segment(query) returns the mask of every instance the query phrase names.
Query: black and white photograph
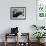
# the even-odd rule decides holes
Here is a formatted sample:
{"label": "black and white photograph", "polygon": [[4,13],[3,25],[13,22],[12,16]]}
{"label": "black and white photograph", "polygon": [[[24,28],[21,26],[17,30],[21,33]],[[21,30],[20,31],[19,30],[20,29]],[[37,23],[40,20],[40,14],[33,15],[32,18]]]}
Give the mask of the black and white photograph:
{"label": "black and white photograph", "polygon": [[26,8],[24,7],[11,7],[10,10],[10,19],[13,20],[22,20],[26,19]]}

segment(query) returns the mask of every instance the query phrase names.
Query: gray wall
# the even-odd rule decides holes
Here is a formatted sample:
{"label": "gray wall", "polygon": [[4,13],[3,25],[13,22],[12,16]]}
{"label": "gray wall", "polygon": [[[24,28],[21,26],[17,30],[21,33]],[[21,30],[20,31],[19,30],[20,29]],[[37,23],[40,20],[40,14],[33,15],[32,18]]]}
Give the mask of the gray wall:
{"label": "gray wall", "polygon": [[[29,32],[31,37],[32,37],[32,32],[33,32],[31,28],[32,23],[33,24],[36,24],[36,0],[0,0],[0,34],[2,34],[6,32],[11,32],[8,30],[6,30],[12,27],[17,27],[15,26],[19,27],[19,32]],[[26,20],[10,20],[10,7],[26,7]]]}

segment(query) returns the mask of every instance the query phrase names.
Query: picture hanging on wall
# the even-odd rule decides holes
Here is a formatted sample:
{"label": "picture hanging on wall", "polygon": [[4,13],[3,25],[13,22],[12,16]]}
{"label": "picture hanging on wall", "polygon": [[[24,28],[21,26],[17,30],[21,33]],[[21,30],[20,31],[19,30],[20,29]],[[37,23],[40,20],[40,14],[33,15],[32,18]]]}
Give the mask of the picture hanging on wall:
{"label": "picture hanging on wall", "polygon": [[37,0],[36,3],[36,11],[37,9],[36,14],[36,24],[38,25],[40,25],[43,26],[41,25],[45,26],[46,24],[46,0]]}
{"label": "picture hanging on wall", "polygon": [[26,7],[11,7],[10,10],[10,19],[13,20],[25,20],[26,18]]}
{"label": "picture hanging on wall", "polygon": [[46,0],[38,0],[37,3],[37,14],[39,17],[40,18],[46,18]]}

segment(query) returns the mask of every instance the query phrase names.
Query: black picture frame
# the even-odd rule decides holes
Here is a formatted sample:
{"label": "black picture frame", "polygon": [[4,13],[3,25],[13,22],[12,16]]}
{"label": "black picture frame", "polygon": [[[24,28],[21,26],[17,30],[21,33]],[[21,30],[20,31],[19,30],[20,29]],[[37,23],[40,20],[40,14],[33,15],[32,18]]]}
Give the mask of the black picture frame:
{"label": "black picture frame", "polygon": [[26,18],[26,7],[11,7],[10,10],[10,20],[25,20]]}

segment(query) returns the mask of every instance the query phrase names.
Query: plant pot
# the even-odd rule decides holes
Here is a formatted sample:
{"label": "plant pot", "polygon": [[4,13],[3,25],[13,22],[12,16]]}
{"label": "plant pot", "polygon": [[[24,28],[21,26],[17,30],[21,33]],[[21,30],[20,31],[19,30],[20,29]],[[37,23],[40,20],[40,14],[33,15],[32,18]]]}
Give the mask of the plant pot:
{"label": "plant pot", "polygon": [[40,39],[37,39],[37,43],[40,43]]}
{"label": "plant pot", "polygon": [[45,39],[39,39],[36,41],[40,44],[43,43]]}

